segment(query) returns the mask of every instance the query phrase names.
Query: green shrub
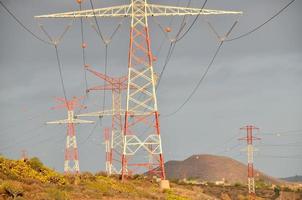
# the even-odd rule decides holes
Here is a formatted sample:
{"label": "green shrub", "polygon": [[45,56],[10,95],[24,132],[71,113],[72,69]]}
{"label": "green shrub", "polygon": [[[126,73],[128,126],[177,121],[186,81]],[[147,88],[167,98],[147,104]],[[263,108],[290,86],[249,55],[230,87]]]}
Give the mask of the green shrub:
{"label": "green shrub", "polygon": [[170,189],[164,189],[163,192],[164,193],[166,194],[166,199],[169,200],[188,200],[188,198],[183,197],[173,193],[174,192]]}
{"label": "green shrub", "polygon": [[237,182],[233,185],[236,187],[242,187],[244,185],[241,183]]}
{"label": "green shrub", "polygon": [[260,180],[256,180],[255,183],[255,187],[257,188],[264,189],[268,189],[269,187],[269,185],[262,179],[258,179]]}
{"label": "green shrub", "polygon": [[274,189],[275,196],[277,196],[277,198],[280,194],[280,190],[282,189],[278,186],[275,186]]}
{"label": "green shrub", "polygon": [[32,169],[33,169],[39,172],[42,171],[42,170],[44,167],[43,163],[38,159],[40,158],[34,157],[32,158],[28,161],[28,162]]}
{"label": "green shrub", "polygon": [[292,188],[291,190],[290,188],[286,186],[282,188],[282,191],[288,192],[292,192]]}
{"label": "green shrub", "polygon": [[15,198],[19,196],[23,196],[24,192],[24,190],[21,184],[17,182],[9,181],[5,181],[1,186],[2,189],[1,190],[4,194],[10,197],[11,197]]}

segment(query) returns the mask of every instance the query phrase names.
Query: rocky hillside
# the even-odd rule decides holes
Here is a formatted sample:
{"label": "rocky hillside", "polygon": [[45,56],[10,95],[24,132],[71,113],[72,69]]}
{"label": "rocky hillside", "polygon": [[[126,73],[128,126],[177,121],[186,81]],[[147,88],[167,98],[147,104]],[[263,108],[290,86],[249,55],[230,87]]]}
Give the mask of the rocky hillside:
{"label": "rocky hillside", "polygon": [[[182,161],[169,161],[165,164],[167,176],[170,179],[196,179],[202,181],[207,181],[211,182],[220,181],[224,178],[227,183],[246,183],[247,171],[247,167],[240,162],[228,157],[212,155],[194,155]],[[256,170],[255,174],[256,178],[264,180],[267,183],[278,183],[279,180],[268,176]]]}

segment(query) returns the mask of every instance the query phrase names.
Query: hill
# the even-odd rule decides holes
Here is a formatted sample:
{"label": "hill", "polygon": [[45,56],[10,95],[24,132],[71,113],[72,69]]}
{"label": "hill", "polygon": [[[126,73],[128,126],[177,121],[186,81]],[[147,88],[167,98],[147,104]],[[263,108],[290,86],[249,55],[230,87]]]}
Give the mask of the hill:
{"label": "hill", "polygon": [[[246,183],[247,175],[247,166],[244,164],[231,158],[223,156],[209,155],[194,155],[182,161],[169,161],[165,163],[167,177],[170,179],[196,179],[202,181],[207,181],[211,182],[220,181],[223,179],[227,182],[232,184],[237,183]],[[258,171],[255,172],[256,179],[260,180],[260,179],[267,183],[272,184],[270,183],[276,184],[281,181],[266,175]]]}
{"label": "hill", "polygon": [[301,182],[302,184],[302,176],[297,175],[295,176],[283,178],[280,179],[286,181],[291,182]]}
{"label": "hill", "polygon": [[[77,175],[64,175],[44,166],[42,162],[37,158],[32,158],[28,160],[12,160],[0,156],[0,200],[12,199],[25,200],[82,200],[115,199],[119,200],[128,199],[141,199],[145,200],[149,199],[172,200],[211,200],[218,199],[225,200],[234,199],[242,200],[247,199],[247,189],[246,185],[240,184],[228,185],[200,184],[188,183],[180,181],[171,182],[171,189],[167,190],[160,190],[159,185],[156,179],[149,178],[143,175],[134,175],[130,177],[122,183],[118,176],[107,176],[102,172],[94,174],[88,172],[84,172]],[[302,198],[301,192],[297,193],[286,187],[283,189],[280,187],[274,189],[269,185],[256,183],[256,189],[257,200],[275,200],[280,194],[284,197],[295,195],[295,197]]]}
{"label": "hill", "polygon": [[11,160],[0,156],[0,200],[8,199],[29,200],[79,200],[116,199],[120,200],[125,199],[163,199],[184,200],[191,199],[212,200],[215,198],[203,193],[201,188],[197,187],[194,188],[183,185],[171,184],[171,189],[162,191],[160,190],[158,182],[154,179],[148,179],[140,175],[136,175],[128,178],[125,182],[121,182],[118,177],[109,177],[102,173],[93,174],[88,172],[84,172],[78,175],[63,175],[43,165],[38,158],[33,158],[29,160]]}

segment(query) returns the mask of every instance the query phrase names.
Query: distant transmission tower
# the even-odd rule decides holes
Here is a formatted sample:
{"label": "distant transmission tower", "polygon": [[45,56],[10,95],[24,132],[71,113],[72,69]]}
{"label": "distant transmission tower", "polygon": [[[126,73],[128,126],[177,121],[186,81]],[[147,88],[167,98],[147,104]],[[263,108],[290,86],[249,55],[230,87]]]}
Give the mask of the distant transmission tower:
{"label": "distant transmission tower", "polygon": [[25,161],[29,159],[28,158],[27,152],[24,148],[22,151],[21,149],[21,160]]}
{"label": "distant transmission tower", "polygon": [[112,91],[112,109],[103,111],[88,113],[77,115],[79,117],[88,117],[86,116],[95,117],[112,116],[111,135],[110,147],[111,161],[108,170],[109,175],[114,174],[121,174],[122,165],[121,160],[122,155],[123,151],[123,136],[122,132],[123,128],[123,123],[122,116],[124,115],[125,111],[121,109],[122,103],[122,91],[127,89],[127,82],[128,76],[116,77],[111,77],[101,73],[94,70],[89,67],[86,67],[86,70],[90,72],[99,78],[105,81],[106,83],[105,85],[92,87],[86,90],[88,92],[98,90],[108,90]]}
{"label": "distant transmission tower", "polygon": [[78,153],[78,148],[76,139],[75,128],[75,124],[82,124],[93,123],[95,122],[91,121],[76,119],[74,115],[74,111],[75,107],[86,108],[78,102],[82,98],[73,97],[73,99],[68,101],[64,98],[56,98],[56,101],[60,103],[60,104],[51,108],[54,109],[67,108],[67,119],[49,122],[46,123],[49,124],[67,124],[67,131],[66,146],[65,150],[64,167],[64,173],[79,173],[80,171]]}
{"label": "distant transmission tower", "polygon": [[[36,16],[38,18],[80,18],[103,17],[131,17],[129,56],[128,65],[127,98],[123,136],[124,135],[122,162],[122,180],[130,173],[137,172],[135,173],[143,172],[142,169],[147,170],[154,175],[159,177],[163,180],[165,180],[164,162],[160,132],[159,116],[155,86],[155,82],[153,66],[153,61],[154,57],[151,48],[151,42],[149,34],[148,17],[171,16],[180,16],[234,14],[242,14],[242,12],[213,10],[196,8],[179,7],[153,4],[149,4],[147,0],[131,0],[130,4],[90,10],[76,11],[46,15]],[[154,158],[150,159],[150,154]]]}
{"label": "distant transmission tower", "polygon": [[239,129],[242,130],[246,130],[246,137],[241,138],[238,140],[246,140],[247,142],[247,159],[248,163],[247,167],[248,187],[249,200],[255,199],[255,189],[254,170],[253,162],[254,152],[253,141],[256,140],[260,140],[260,138],[253,136],[253,132],[254,130],[258,130],[260,129],[252,125],[248,125]]}
{"label": "distant transmission tower", "polygon": [[105,148],[105,156],[106,162],[105,160],[106,167],[106,171],[107,175],[111,175],[111,171],[112,167],[111,169],[112,161],[112,153],[110,145],[110,128],[105,128],[104,131]]}

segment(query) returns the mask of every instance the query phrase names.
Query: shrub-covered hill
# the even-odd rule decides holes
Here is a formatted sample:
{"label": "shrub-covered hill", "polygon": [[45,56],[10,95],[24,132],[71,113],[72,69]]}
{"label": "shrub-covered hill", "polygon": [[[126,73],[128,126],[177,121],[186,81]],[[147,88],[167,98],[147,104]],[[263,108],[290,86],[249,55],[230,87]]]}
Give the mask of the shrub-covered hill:
{"label": "shrub-covered hill", "polygon": [[0,156],[0,200],[5,199],[56,200],[78,200],[87,199],[91,200],[98,199],[181,199],[215,199],[202,193],[202,189],[198,187],[189,187],[172,184],[171,190],[161,191],[160,190],[156,181],[145,179],[141,176],[135,176],[123,183],[116,177],[108,177],[101,173],[93,174],[86,172],[76,176],[65,176],[51,169],[46,167],[40,162],[38,158],[33,158],[29,160],[11,160]]}
{"label": "shrub-covered hill", "polygon": [[0,157],[0,179],[6,180],[7,179],[17,180],[27,182],[31,182],[31,181],[35,182],[48,183],[59,184],[61,185],[66,183],[66,181],[62,175],[56,172],[55,171],[44,166],[41,161],[37,158],[33,158],[29,160],[10,160],[3,157]]}

